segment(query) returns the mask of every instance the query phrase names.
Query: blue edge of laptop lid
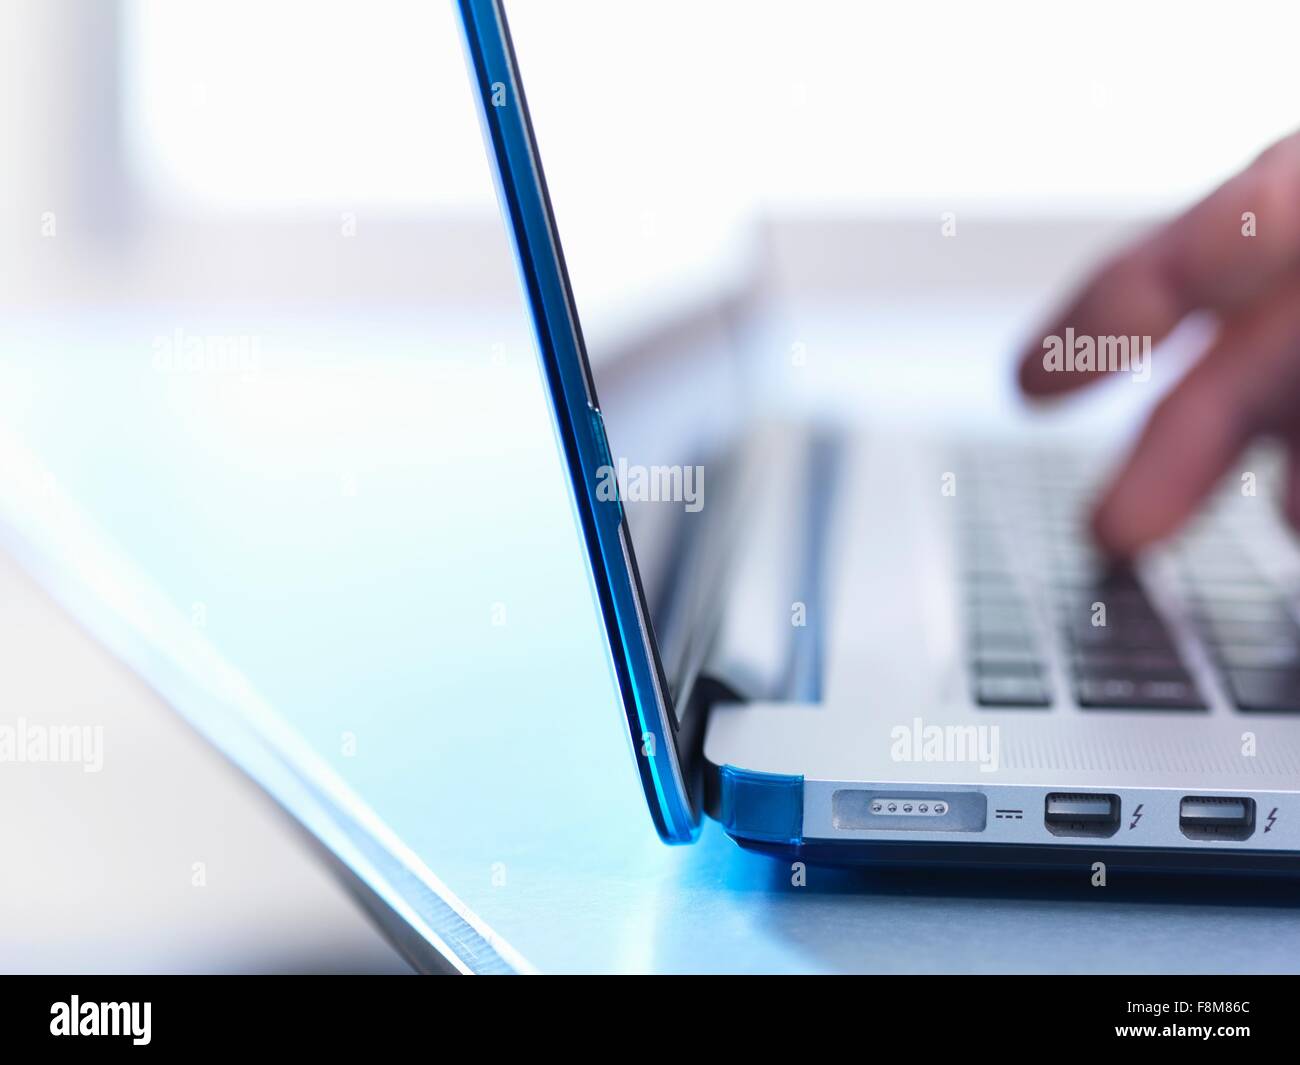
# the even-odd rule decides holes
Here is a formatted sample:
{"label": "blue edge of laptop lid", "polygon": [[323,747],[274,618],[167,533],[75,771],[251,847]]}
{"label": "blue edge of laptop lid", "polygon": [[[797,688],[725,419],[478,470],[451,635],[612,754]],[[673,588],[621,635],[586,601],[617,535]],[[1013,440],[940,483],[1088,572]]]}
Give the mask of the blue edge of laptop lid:
{"label": "blue edge of laptop lid", "polygon": [[640,779],[659,835],[667,842],[683,843],[695,840],[700,826],[700,804],[677,745],[677,721],[650,627],[649,615],[620,501],[597,498],[598,468],[612,464],[606,434],[501,0],[457,0],[467,52],[503,213],[508,220],[522,285],[529,305],[556,433],[571,480],[575,506],[590,563]]}

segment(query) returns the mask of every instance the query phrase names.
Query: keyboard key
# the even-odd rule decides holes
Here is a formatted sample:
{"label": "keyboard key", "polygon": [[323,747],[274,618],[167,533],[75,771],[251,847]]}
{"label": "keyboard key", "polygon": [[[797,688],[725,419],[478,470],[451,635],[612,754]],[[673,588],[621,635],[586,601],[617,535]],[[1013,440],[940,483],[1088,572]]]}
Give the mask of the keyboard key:
{"label": "keyboard key", "polygon": [[1018,633],[983,631],[971,633],[970,645],[976,657],[991,652],[1001,653],[1006,652],[1036,652],[1037,643],[1033,635],[1027,632]]}
{"label": "keyboard key", "polygon": [[1205,625],[1207,639],[1214,644],[1225,644],[1241,646],[1273,646],[1293,644],[1300,645],[1300,626],[1288,619],[1281,623],[1258,621],[1214,620]]}
{"label": "keyboard key", "polygon": [[1259,579],[1222,581],[1192,580],[1184,579],[1183,584],[1185,593],[1189,599],[1196,603],[1211,602],[1247,602],[1276,601],[1278,594],[1277,588],[1270,583]]}
{"label": "keyboard key", "polygon": [[1144,679],[1128,677],[1082,678],[1076,684],[1076,699],[1081,706],[1088,708],[1178,709],[1205,709],[1205,704],[1194,684],[1188,679]]}
{"label": "keyboard key", "polygon": [[1005,561],[995,561],[982,559],[964,558],[959,562],[959,567],[963,580],[987,582],[1011,582],[1012,577],[1007,568]]}
{"label": "keyboard key", "polygon": [[1226,557],[1190,560],[1184,563],[1183,572],[1193,583],[1202,582],[1224,582],[1247,581],[1258,579],[1260,571],[1251,563],[1243,559],[1235,559]]}
{"label": "keyboard key", "polygon": [[1214,625],[1224,622],[1241,622],[1270,623],[1278,625],[1294,624],[1294,618],[1286,604],[1276,599],[1238,600],[1205,599],[1194,602],[1194,610],[1197,616],[1207,624]]}
{"label": "keyboard key", "polygon": [[1085,594],[1087,590],[1077,590],[1060,599],[1060,612],[1064,617],[1090,620],[1099,603],[1104,606],[1108,616],[1153,618],[1158,616],[1144,593],[1137,589],[1117,589],[1107,591],[1093,590],[1093,595]]}
{"label": "keyboard key", "polygon": [[1159,622],[1143,622],[1113,623],[1102,626],[1094,626],[1087,622],[1071,624],[1065,630],[1068,639],[1078,648],[1105,649],[1174,651],[1172,642],[1163,624]]}
{"label": "keyboard key", "polygon": [[1006,672],[1014,672],[1018,669],[1032,666],[1041,671],[1043,667],[1043,663],[1036,647],[1031,646],[1012,648],[974,648],[969,663],[972,669],[977,671],[981,669],[989,673]]}
{"label": "keyboard key", "polygon": [[1188,676],[1178,678],[1145,678],[1139,681],[1139,686],[1137,705],[1146,708],[1167,708],[1206,709],[1206,704],[1195,684]]}
{"label": "keyboard key", "polygon": [[982,706],[1049,707],[1051,702],[1047,685],[1042,679],[1033,677],[977,676],[975,680],[976,701]]}
{"label": "keyboard key", "polygon": [[1081,706],[1090,707],[1133,706],[1137,693],[1137,682],[1131,678],[1117,678],[1096,677],[1079,679],[1075,684],[1076,700]]}
{"label": "keyboard key", "polygon": [[970,609],[971,627],[978,632],[1025,632],[1032,631],[1033,625],[1032,615],[1026,610],[1013,607],[977,605]]}
{"label": "keyboard key", "polygon": [[1032,655],[1018,658],[1008,657],[1001,658],[984,656],[972,658],[970,664],[971,669],[977,677],[1033,677],[1042,678],[1045,671],[1043,662]]}
{"label": "keyboard key", "polygon": [[1017,588],[1014,580],[1010,574],[1004,572],[998,573],[974,572],[963,575],[963,584],[968,596],[977,597],[983,596],[994,597],[1017,594]]}
{"label": "keyboard key", "polygon": [[1212,649],[1215,657],[1222,668],[1229,669],[1277,669],[1300,668],[1300,645],[1293,643],[1270,645],[1235,645],[1229,644],[1217,645]]}
{"label": "keyboard key", "polygon": [[1225,671],[1225,682],[1238,709],[1243,711],[1300,713],[1300,669],[1234,669]]}
{"label": "keyboard key", "polygon": [[1079,649],[1071,660],[1071,664],[1076,674],[1123,676],[1170,673],[1183,670],[1183,663],[1176,653],[1166,650],[1133,650]]}
{"label": "keyboard key", "polygon": [[1136,682],[1141,681],[1154,680],[1191,682],[1191,676],[1177,659],[1164,659],[1162,666],[1142,668],[1134,666],[1122,660],[1117,664],[1101,665],[1076,660],[1073,664],[1073,676],[1079,680],[1103,680],[1119,678]]}

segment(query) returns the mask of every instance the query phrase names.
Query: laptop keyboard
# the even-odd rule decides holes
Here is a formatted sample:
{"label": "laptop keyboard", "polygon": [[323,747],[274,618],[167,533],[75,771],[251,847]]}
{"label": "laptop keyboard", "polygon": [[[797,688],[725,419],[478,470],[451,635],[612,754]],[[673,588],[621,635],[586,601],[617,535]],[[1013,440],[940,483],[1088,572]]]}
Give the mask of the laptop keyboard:
{"label": "laptop keyboard", "polygon": [[[1091,548],[1083,518],[1092,485],[1076,455],[1009,451],[973,460],[957,478],[958,556],[962,577],[971,696],[980,706],[1046,709],[1066,702],[1057,689],[1063,677],[1073,703],[1083,710],[1206,711],[1209,703],[1183,653],[1188,641],[1200,643],[1225,696],[1242,712],[1300,713],[1300,630],[1287,592],[1260,572],[1241,543],[1241,523],[1232,519],[1233,496],[1227,492],[1190,533],[1171,545],[1177,595],[1191,624],[1179,642],[1136,569],[1111,565]],[[1269,500],[1250,498],[1244,506],[1269,507]]]}

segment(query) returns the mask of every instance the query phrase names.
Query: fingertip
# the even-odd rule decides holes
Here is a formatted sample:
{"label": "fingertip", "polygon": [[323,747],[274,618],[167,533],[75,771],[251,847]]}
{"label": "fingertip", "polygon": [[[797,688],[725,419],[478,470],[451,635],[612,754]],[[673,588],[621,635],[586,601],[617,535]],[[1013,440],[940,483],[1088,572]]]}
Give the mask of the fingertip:
{"label": "fingertip", "polygon": [[1017,361],[1014,375],[1016,388],[1021,395],[1031,399],[1036,397],[1037,393],[1031,367],[1027,366],[1026,359],[1022,356]]}
{"label": "fingertip", "polygon": [[1017,360],[1016,365],[1016,381],[1020,392],[1028,397],[1036,398],[1042,395],[1042,386],[1040,369],[1036,364],[1033,351],[1022,352]]}
{"label": "fingertip", "polygon": [[[1038,343],[1038,347],[1028,347],[1021,352],[1016,364],[1016,384],[1021,394],[1032,400],[1052,400],[1085,387],[1097,380],[1099,375],[1058,364],[1053,365],[1048,356],[1048,342],[1057,334],[1047,333]],[[1065,330],[1058,330],[1063,335]]]}
{"label": "fingertip", "polygon": [[1095,506],[1090,521],[1090,532],[1095,546],[1107,558],[1116,563],[1127,563],[1131,561],[1143,545],[1136,529],[1123,510],[1115,505],[1112,496],[1108,496]]}
{"label": "fingertip", "polygon": [[1029,351],[1022,355],[1017,363],[1016,382],[1019,392],[1028,399],[1038,401],[1050,399],[1077,386],[1077,382],[1068,374],[1059,373],[1055,374],[1048,373],[1042,362],[1041,352]]}

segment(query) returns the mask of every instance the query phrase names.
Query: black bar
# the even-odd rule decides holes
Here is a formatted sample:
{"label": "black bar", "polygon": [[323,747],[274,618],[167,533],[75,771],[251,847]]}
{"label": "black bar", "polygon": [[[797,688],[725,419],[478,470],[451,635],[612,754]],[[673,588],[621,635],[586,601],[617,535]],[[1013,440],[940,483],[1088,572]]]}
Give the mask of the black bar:
{"label": "black bar", "polygon": [[[671,1033],[655,1030],[671,1018],[626,1010],[631,988],[614,979],[584,980],[581,989],[556,981],[444,980],[438,983],[390,977],[49,977],[7,977],[0,985],[0,1036],[6,1061],[42,1060],[52,1050],[156,1052],[169,1056],[177,1051],[328,1051],[332,1061],[356,1049],[376,1061],[386,1052],[497,1057],[513,1035],[543,1055],[564,1046],[606,1041],[610,1057],[620,1053],[614,1031],[628,1023],[633,1041],[644,1044]],[[689,998],[697,1015],[720,1008],[707,1040],[716,1047],[737,1054],[754,1038],[791,1043],[809,1054],[829,1054],[850,1037],[865,1056],[885,1047],[931,1059],[937,1049],[992,1051],[1004,1047],[1085,1049],[1158,1043],[1179,1051],[1197,1043],[1217,1051],[1294,1049],[1298,1028],[1294,1003],[1300,984],[1294,977],[1149,976],[969,976],[847,978],[853,986],[830,988],[824,979],[717,979],[717,986],[682,987],[671,993]],[[87,1034],[116,1023],[120,1034]]]}

